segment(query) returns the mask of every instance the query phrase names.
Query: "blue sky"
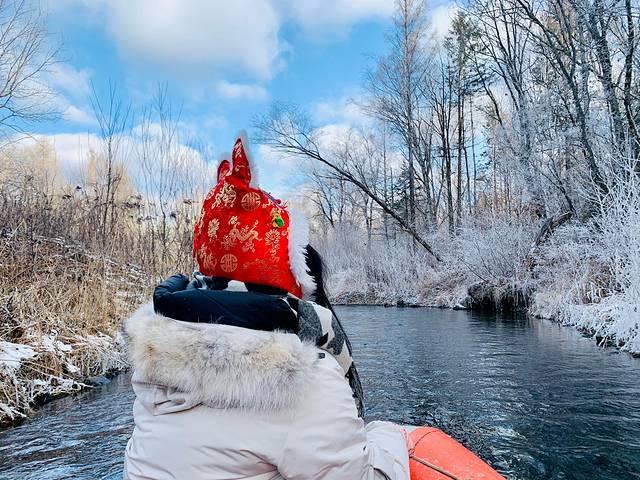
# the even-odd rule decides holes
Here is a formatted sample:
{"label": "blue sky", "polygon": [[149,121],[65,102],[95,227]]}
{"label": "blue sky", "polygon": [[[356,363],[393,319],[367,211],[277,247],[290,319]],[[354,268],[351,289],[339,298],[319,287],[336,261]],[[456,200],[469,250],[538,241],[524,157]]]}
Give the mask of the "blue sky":
{"label": "blue sky", "polygon": [[[106,92],[109,81],[114,82],[135,108],[147,104],[160,83],[166,83],[173,101],[182,108],[182,119],[188,136],[210,145],[217,152],[231,149],[236,131],[250,129],[252,117],[266,111],[273,100],[292,102],[307,108],[318,126],[352,123],[357,115],[349,104],[350,98],[359,96],[365,70],[386,50],[384,34],[390,27],[394,5],[392,0],[44,0],[52,43],[61,40],[60,63],[51,71],[50,82],[57,93],[56,104],[64,114],[60,121],[38,125],[34,132],[53,138],[60,161],[74,163],[86,148],[76,148],[96,127],[89,101],[92,83],[99,92]],[[283,187],[284,176],[269,176],[260,175],[275,190]],[[435,27],[448,15],[449,7],[435,8]]]}

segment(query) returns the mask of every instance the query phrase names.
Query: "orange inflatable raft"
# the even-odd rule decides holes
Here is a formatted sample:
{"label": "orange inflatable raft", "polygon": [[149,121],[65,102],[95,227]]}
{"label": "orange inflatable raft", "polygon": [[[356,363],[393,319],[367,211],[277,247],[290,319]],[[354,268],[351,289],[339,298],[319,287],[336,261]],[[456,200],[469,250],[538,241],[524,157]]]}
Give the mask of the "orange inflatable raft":
{"label": "orange inflatable raft", "polygon": [[440,430],[432,427],[418,427],[409,433],[411,439],[414,446],[410,451],[410,464],[411,480],[505,480],[503,476],[455,440]]}

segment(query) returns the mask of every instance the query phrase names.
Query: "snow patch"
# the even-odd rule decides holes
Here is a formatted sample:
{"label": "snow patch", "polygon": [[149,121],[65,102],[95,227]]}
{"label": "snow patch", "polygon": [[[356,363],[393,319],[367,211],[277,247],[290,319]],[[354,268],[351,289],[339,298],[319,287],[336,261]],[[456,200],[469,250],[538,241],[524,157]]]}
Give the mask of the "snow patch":
{"label": "snow patch", "polygon": [[41,344],[43,349],[48,352],[54,353],[61,352],[68,353],[73,350],[72,346],[65,343],[57,339],[57,332],[53,332],[52,334],[47,335],[43,335]]}
{"label": "snow patch", "polygon": [[23,361],[32,359],[36,356],[36,352],[31,346],[2,341],[0,341],[0,367],[9,373],[15,373],[20,367]]}

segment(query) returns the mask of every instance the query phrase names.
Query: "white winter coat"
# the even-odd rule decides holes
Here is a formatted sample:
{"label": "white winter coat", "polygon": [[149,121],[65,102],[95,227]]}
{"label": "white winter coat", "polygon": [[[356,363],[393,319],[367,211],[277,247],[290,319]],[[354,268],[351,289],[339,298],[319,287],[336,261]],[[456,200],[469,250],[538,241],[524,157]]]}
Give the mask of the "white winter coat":
{"label": "white winter coat", "polygon": [[338,480],[409,479],[408,456],[402,429],[388,422],[373,422],[366,426],[358,416],[352,395],[342,370],[331,355],[300,341],[296,335],[255,331],[230,326],[179,322],[155,314],[150,304],[141,309],[124,324],[134,371],[132,382],[136,397],[134,407],[135,429],[126,449],[125,460],[125,480],[155,479],[222,480],[241,479]]}

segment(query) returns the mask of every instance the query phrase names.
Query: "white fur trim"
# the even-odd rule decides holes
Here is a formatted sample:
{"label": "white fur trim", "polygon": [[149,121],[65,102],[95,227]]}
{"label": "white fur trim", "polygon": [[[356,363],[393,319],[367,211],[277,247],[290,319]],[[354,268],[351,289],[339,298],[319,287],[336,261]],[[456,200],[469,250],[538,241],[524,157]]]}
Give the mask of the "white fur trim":
{"label": "white fur trim", "polygon": [[207,405],[216,408],[240,408],[256,410],[278,410],[291,407],[302,397],[313,378],[318,357],[317,350],[314,346],[302,343],[297,335],[258,331],[225,325],[192,323],[173,320],[154,313],[152,304],[147,304],[142,307],[126,321],[124,327],[128,342],[129,356],[137,378],[146,383],[169,387],[188,394],[190,401]]}
{"label": "white fur trim", "polygon": [[307,298],[316,291],[316,285],[314,279],[309,273],[306,261],[305,251],[309,241],[309,228],[307,220],[303,213],[289,207],[288,211],[290,220],[289,235],[289,259],[290,267],[295,279],[297,280],[302,289],[303,297]]}
{"label": "white fur trim", "polygon": [[241,139],[245,154],[249,164],[249,168],[251,173],[251,178],[250,187],[254,188],[258,188],[259,182],[259,170],[256,163],[251,150],[247,133],[243,128],[236,137]]}

